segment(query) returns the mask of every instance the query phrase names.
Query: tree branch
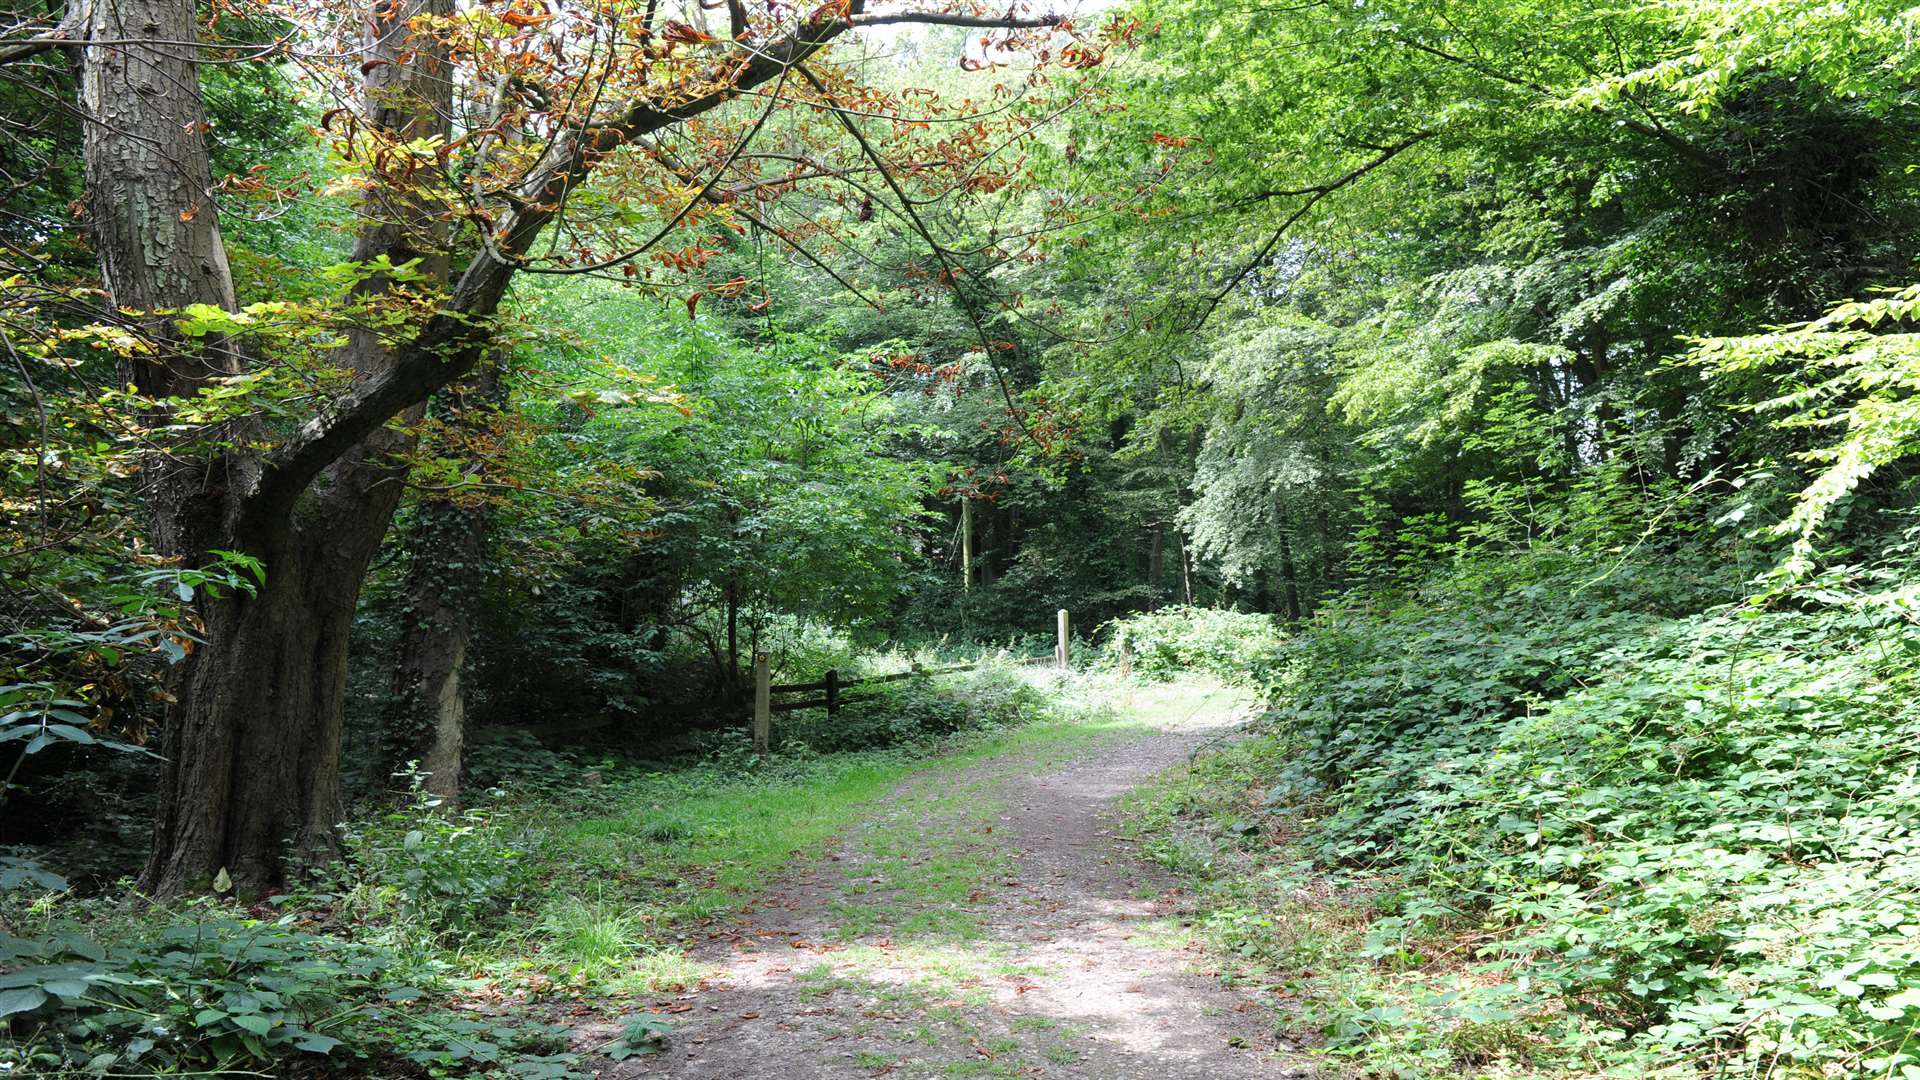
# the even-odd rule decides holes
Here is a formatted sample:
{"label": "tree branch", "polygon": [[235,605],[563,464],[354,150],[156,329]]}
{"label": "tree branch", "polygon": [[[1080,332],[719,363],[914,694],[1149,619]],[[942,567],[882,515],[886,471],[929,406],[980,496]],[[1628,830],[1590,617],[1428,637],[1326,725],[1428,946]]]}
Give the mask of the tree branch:
{"label": "tree branch", "polygon": [[[1718,169],[1725,166],[1720,159],[1675,134],[1661,124],[1651,111],[1638,101],[1629,98],[1632,104],[1648,117],[1648,122],[1622,117],[1619,122],[1629,130],[1657,141],[1699,164]],[[1485,77],[1527,90],[1546,98],[1556,99],[1560,96],[1544,84],[1510,75],[1473,60],[1403,36],[1400,41],[1407,46],[1446,62],[1463,67]]]}
{"label": "tree branch", "polygon": [[412,342],[397,349],[390,368],[354,388],[312,420],[269,457],[242,514],[256,528],[284,516],[319,473],[392,418],[470,370],[487,346],[489,325],[506,290],[538,235],[555,217],[567,191],[587,178],[597,163],[619,147],[715,109],[754,88],[794,70],[837,37],[859,26],[910,23],[1031,29],[1060,25],[1065,17],[1053,15],[980,20],[935,12],[864,16],[865,0],[852,0],[845,16],[807,21],[775,42],[757,46],[740,42],[736,54],[745,58],[729,83],[677,106],[661,107],[645,99],[633,101],[612,126],[578,126],[557,145],[559,165],[526,183],[501,229],[505,238],[492,242],[467,267],[439,312],[430,317]]}
{"label": "tree branch", "polygon": [[1433,137],[1436,132],[1428,130],[1418,132],[1382,150],[1372,158],[1335,179],[1306,188],[1262,193],[1246,201],[1259,201],[1270,197],[1305,196],[1306,200],[1282,221],[1256,255],[1214,294],[1188,329],[1195,332],[1206,323],[1224,300],[1261,266],[1265,264],[1286,234],[1323,199],[1351,185],[1392,160],[1407,150]]}

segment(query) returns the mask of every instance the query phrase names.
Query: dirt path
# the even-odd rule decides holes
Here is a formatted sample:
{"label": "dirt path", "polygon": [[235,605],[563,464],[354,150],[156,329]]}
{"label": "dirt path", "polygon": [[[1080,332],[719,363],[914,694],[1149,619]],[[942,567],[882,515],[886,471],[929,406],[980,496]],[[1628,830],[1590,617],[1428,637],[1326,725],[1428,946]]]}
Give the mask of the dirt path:
{"label": "dirt path", "polygon": [[1067,1077],[1170,1080],[1308,1077],[1312,1071],[1275,1053],[1268,1012],[1249,991],[1224,988],[1180,924],[1181,896],[1169,878],[1113,834],[1113,801],[1243,719],[1241,701],[1228,692],[1163,692],[1133,704],[1145,723],[1045,742],[1019,742],[1008,752],[960,769],[932,768],[912,778],[831,855],[773,885],[745,921],[694,946],[714,972],[696,991],[665,1003],[675,1026],[664,1052],[608,1066],[606,1078],[672,1077],[693,1080],[853,1077]]}

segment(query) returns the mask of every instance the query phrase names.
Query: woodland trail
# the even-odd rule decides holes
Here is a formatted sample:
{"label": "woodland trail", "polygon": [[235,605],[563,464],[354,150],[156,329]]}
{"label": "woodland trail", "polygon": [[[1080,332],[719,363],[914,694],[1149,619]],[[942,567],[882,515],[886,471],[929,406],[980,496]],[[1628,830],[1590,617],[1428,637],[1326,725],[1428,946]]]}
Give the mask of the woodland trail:
{"label": "woodland trail", "polygon": [[[1314,1071],[1277,1051],[1269,1011],[1250,989],[1225,988],[1181,921],[1183,897],[1172,879],[1114,835],[1114,800],[1235,727],[1245,716],[1243,700],[1229,691],[1172,687],[1140,689],[1126,723],[1093,733],[1013,741],[1010,748],[960,768],[929,767],[908,780],[828,853],[772,885],[742,919],[692,946],[712,972],[693,992],[653,1005],[671,1010],[675,1025],[664,1052],[606,1066],[606,1078],[670,1077],[691,1080],[856,1077],[1054,1077],[1174,1080],[1310,1077]],[[582,1037],[607,1038],[619,1029],[611,1023]]]}

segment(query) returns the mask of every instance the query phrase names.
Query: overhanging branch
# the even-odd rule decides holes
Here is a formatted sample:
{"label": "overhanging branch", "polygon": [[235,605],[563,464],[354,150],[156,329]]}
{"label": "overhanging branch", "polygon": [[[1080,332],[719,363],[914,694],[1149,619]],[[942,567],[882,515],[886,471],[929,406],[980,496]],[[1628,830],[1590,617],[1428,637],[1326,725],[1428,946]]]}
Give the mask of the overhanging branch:
{"label": "overhanging branch", "polygon": [[1304,201],[1277,226],[1259,252],[1214,293],[1188,329],[1195,332],[1206,323],[1227,297],[1261,266],[1266,264],[1275,250],[1294,225],[1305,217],[1325,198],[1348,187],[1413,147],[1433,137],[1435,131],[1419,131],[1382,149],[1373,157],[1335,179],[1313,186],[1283,191],[1264,192],[1245,201],[1257,201],[1277,197],[1304,197]]}
{"label": "overhanging branch", "polygon": [[645,99],[633,101],[612,126],[579,126],[568,133],[556,167],[528,186],[493,242],[467,267],[439,312],[432,316],[413,341],[397,350],[391,365],[381,374],[357,386],[308,423],[269,458],[242,514],[253,523],[271,522],[285,513],[323,470],[392,418],[467,372],[487,345],[491,321],[506,290],[538,235],[553,220],[566,192],[584,179],[615,149],[712,110],[795,69],[840,35],[863,26],[911,23],[1011,29],[1042,29],[1066,22],[1060,15],[983,17],[934,12],[903,12],[866,16],[864,0],[852,0],[845,15],[805,22],[778,40],[758,45],[743,41],[736,43],[737,72],[727,84],[678,106],[663,108]]}

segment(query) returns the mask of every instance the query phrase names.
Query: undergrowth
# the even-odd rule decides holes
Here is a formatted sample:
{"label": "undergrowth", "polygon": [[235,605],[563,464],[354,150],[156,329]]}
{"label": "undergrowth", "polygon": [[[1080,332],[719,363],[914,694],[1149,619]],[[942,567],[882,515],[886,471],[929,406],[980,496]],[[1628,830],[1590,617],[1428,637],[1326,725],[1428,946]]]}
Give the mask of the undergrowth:
{"label": "undergrowth", "polygon": [[[343,825],[342,857],[279,895],[251,904],[217,900],[182,906],[149,906],[136,897],[75,895],[49,870],[9,857],[0,909],[0,1075],[64,1076],[271,1073],[303,1060],[346,1076],[564,1078],[587,1075],[547,1002],[589,995],[617,1010],[641,996],[690,985],[703,974],[680,947],[683,928],[746,903],[788,861],[823,849],[931,754],[989,752],[998,734],[1044,722],[1069,731],[1090,715],[1007,668],[991,666],[960,678],[889,683],[833,719],[786,716],[775,755],[759,758],[739,733],[717,734],[692,759],[671,764],[528,754],[543,769],[492,768],[497,785],[457,812],[417,788],[403,803]],[[619,1059],[658,1049],[668,1025],[642,1013],[621,1038],[593,1050]]]}
{"label": "undergrowth", "polygon": [[1542,559],[1473,563],[1394,599],[1325,614],[1285,646],[1262,734],[1161,788],[1139,821],[1156,856],[1204,884],[1208,929],[1223,948],[1280,979],[1288,1023],[1384,1075],[1737,1075],[1920,1077],[1920,709],[1920,612],[1909,553],[1876,568],[1839,571],[1782,603],[1712,603],[1710,568],[1675,552],[1659,564],[1630,564],[1598,583],[1591,567]]}
{"label": "undergrowth", "polygon": [[1137,613],[1112,621],[1103,628],[1108,633],[1102,661],[1110,667],[1118,667],[1122,650],[1128,651],[1132,673],[1146,679],[1165,680],[1189,673],[1203,673],[1234,684],[1258,683],[1270,676],[1284,637],[1277,616],[1224,609],[1178,606]]}

